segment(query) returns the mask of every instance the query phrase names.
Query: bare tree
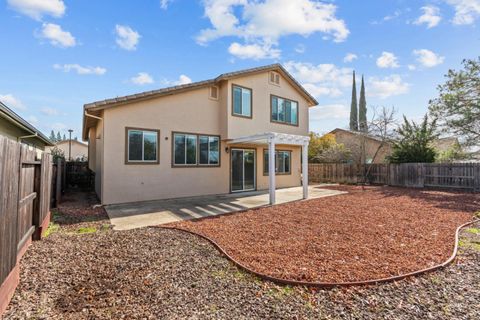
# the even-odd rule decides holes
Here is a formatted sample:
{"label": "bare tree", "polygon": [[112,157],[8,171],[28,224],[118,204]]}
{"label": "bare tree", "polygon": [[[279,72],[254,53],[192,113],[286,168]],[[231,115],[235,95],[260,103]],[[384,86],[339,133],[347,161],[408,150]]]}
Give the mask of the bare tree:
{"label": "bare tree", "polygon": [[368,177],[374,162],[380,151],[384,147],[389,143],[394,141],[396,133],[395,129],[397,126],[397,122],[395,117],[397,110],[393,107],[387,107],[383,106],[381,107],[374,107],[372,118],[368,126],[368,135],[375,137],[380,142],[374,153],[370,163],[366,164],[366,146],[366,136],[363,135],[361,141],[362,146],[363,162],[367,165],[367,170],[364,170],[363,182],[366,183]]}

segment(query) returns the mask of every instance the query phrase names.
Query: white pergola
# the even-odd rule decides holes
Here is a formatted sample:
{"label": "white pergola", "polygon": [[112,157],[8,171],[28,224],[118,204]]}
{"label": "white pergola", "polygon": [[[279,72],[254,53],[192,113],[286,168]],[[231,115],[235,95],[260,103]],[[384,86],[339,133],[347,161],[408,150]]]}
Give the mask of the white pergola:
{"label": "white pergola", "polygon": [[[310,137],[306,136],[271,132],[267,133],[259,134],[233,139],[228,142],[230,144],[240,144],[244,143],[261,144],[268,144],[268,155],[269,159],[275,159],[275,146],[279,144],[282,145],[293,145],[302,146],[302,175],[303,199],[308,199],[308,149]],[[270,160],[268,169],[269,173],[269,197],[271,205],[275,204],[275,193],[276,189],[275,174],[275,161]]]}

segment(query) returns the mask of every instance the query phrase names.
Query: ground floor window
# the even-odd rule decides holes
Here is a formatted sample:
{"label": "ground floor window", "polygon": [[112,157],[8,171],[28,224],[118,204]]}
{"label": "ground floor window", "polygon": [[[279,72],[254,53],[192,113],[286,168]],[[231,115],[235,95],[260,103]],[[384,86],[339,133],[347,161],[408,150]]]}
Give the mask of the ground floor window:
{"label": "ground floor window", "polygon": [[126,159],[126,163],[158,163],[158,151],[159,131],[155,130],[151,130],[131,128],[127,128]]}
{"label": "ground floor window", "polygon": [[[278,150],[276,151],[275,152],[275,170],[276,174],[290,174],[291,172],[291,151]],[[266,148],[264,151],[264,175],[268,175],[269,171],[269,156],[268,151]]]}
{"label": "ground floor window", "polygon": [[220,136],[203,135],[187,133],[173,133],[173,166],[218,166],[220,162]]}

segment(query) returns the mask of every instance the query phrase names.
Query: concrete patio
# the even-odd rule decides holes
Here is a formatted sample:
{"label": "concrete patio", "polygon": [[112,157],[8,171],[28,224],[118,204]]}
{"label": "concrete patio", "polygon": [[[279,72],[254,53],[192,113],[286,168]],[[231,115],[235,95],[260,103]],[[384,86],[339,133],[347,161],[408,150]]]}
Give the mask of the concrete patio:
{"label": "concrete patio", "polygon": [[[258,207],[269,205],[269,194],[268,190],[260,191],[218,195],[161,200],[150,201],[113,205],[106,206],[106,211],[115,230],[126,230],[143,227],[159,225],[174,222],[235,212]],[[278,189],[276,192],[276,203],[279,204],[303,199],[303,191],[302,187],[294,187],[292,188]],[[327,184],[321,185],[309,185],[309,199],[313,199],[345,193],[341,191],[324,189]]]}

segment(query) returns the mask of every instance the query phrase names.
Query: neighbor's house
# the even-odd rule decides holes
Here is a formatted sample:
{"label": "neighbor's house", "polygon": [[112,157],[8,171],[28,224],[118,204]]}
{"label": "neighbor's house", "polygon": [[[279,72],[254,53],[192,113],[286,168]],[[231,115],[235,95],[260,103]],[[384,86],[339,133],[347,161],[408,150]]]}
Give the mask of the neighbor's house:
{"label": "neighbor's house", "polygon": [[[392,144],[386,141],[382,143],[381,139],[372,135],[366,135],[358,132],[337,128],[328,133],[335,136],[336,142],[343,145],[352,152],[352,157],[354,162],[379,163],[385,163],[387,157],[392,153]],[[365,145],[365,158],[362,162],[362,149],[364,143]]]}
{"label": "neighbor's house", "polygon": [[88,145],[82,142],[75,140],[65,140],[56,142],[54,147],[49,148],[49,152],[56,148],[62,151],[64,155],[67,160],[78,160],[85,161],[88,157]]}
{"label": "neighbor's house", "polygon": [[13,111],[4,104],[5,103],[0,102],[0,134],[10,139],[24,144],[29,146],[33,149],[37,150],[37,154],[41,153],[46,147],[53,146],[52,142],[36,128]]}
{"label": "neighbor's house", "polygon": [[[308,191],[307,173],[302,176],[302,170],[307,171],[309,119],[309,107],[317,105],[317,101],[279,64],[223,74],[214,79],[90,103],[84,106],[83,127],[83,139],[88,141],[89,166],[95,173],[95,189],[103,204],[111,204],[138,201],[270,189],[270,202],[275,203],[275,187],[288,187],[304,185],[304,198]],[[269,155],[275,156],[275,161],[269,165]]]}

